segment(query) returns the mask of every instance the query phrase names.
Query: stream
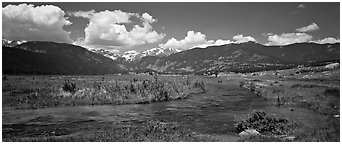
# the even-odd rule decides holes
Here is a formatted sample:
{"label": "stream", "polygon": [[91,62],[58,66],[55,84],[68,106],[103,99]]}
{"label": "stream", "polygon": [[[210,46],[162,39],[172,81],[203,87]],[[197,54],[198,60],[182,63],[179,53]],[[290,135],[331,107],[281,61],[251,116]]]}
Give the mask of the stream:
{"label": "stream", "polygon": [[239,87],[238,81],[228,81],[221,83],[213,83],[207,85],[207,92],[200,94],[194,94],[185,99],[147,104],[113,105],[85,106],[61,107],[30,110],[24,110],[2,109],[3,116],[2,117],[3,132],[13,132],[14,130],[21,131],[39,126],[72,122],[79,123],[92,121],[116,123],[128,121],[139,121],[156,120],[168,122],[174,122],[178,123],[183,127],[199,133],[212,135],[218,141],[237,141],[239,137],[234,128],[234,120],[236,116],[240,117],[256,109],[261,109],[266,111],[279,117],[286,117],[292,120],[297,120],[318,125],[325,119],[319,119],[312,121],[312,117],[318,117],[320,116],[305,109],[298,108],[294,111],[290,111],[290,107],[278,107],[253,93],[245,89]]}

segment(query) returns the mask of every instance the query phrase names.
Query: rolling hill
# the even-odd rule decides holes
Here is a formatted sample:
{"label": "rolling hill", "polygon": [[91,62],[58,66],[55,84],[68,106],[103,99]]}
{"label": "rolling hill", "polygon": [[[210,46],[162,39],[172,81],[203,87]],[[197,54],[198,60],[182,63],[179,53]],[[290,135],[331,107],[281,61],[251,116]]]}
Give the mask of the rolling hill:
{"label": "rolling hill", "polygon": [[121,72],[123,71],[118,63],[110,59],[99,54],[93,53],[82,47],[69,44],[61,43],[48,42],[36,41],[32,41],[13,47],[3,46],[2,52],[3,72],[5,74],[81,74],[109,74]]}

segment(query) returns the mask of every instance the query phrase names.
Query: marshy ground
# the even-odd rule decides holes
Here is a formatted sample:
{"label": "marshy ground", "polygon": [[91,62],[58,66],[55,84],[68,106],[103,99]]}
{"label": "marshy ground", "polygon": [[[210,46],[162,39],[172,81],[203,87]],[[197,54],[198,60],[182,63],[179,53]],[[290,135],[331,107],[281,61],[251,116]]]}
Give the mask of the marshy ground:
{"label": "marshy ground", "polygon": [[[237,117],[243,117],[255,110],[262,110],[271,115],[297,122],[300,126],[288,132],[295,137],[294,141],[339,141],[339,105],[339,70],[324,71],[313,73],[309,72],[293,75],[292,70],[285,70],[276,75],[270,72],[256,75],[249,74],[245,75],[233,75],[222,77],[189,76],[190,80],[181,76],[163,76],[167,79],[175,79],[180,84],[162,86],[164,88],[176,89],[170,91],[166,90],[170,99],[162,99],[151,101],[154,97],[141,97],[141,99],[133,99],[129,97],[123,100],[118,97],[105,99],[94,99],[78,103],[74,95],[80,95],[87,99],[90,93],[96,94],[98,98],[103,96],[103,89],[106,82],[103,82],[99,89],[93,87],[94,79],[106,81],[128,81],[138,79],[154,79],[149,76],[85,76],[74,78],[77,88],[76,93],[63,93],[62,89],[64,81],[56,76],[7,76],[3,83],[2,135],[3,141],[281,141],[281,139],[261,139],[255,138],[241,139],[235,126]],[[51,90],[43,94],[49,94],[60,95],[53,102],[38,98],[42,102],[34,103],[27,98],[35,96],[41,97],[39,89],[43,86],[52,86]],[[143,93],[127,90],[127,94],[133,94],[132,97]],[[201,91],[200,83],[192,85],[196,82],[203,82],[205,86],[205,92]],[[193,88],[192,90],[181,88],[180,83]],[[174,96],[180,92],[187,95],[180,98]],[[106,100],[112,100],[119,103],[102,103]],[[139,84],[133,83],[135,89],[139,89]],[[87,90],[82,95],[79,90]],[[124,83],[121,89],[126,89]],[[254,86],[253,90],[247,86]],[[75,101],[70,104],[66,101]],[[119,91],[125,94],[125,90]],[[93,81],[90,85],[86,83]],[[187,80],[191,81],[187,85]],[[21,104],[17,104],[19,99]]]}

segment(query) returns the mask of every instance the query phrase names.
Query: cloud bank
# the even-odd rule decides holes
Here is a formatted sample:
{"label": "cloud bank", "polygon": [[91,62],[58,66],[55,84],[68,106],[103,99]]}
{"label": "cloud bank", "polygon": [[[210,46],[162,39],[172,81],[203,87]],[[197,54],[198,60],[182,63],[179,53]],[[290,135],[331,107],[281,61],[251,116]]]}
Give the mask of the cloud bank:
{"label": "cloud bank", "polygon": [[[129,47],[146,44],[147,43],[154,43],[164,38],[165,34],[154,31],[151,24],[157,21],[149,13],[143,13],[141,16],[137,13],[132,13],[124,12],[120,10],[108,11],[109,10],[97,12],[93,11],[86,11],[70,12],[69,14],[76,17],[82,17],[90,20],[85,30],[85,36],[84,40],[79,42],[85,45],[95,46],[100,47],[113,47],[120,48]],[[134,25],[131,31],[127,30],[124,24],[133,23],[129,18],[136,17],[140,19],[143,26]]]}
{"label": "cloud bank", "polygon": [[181,50],[186,50],[191,48],[195,46],[205,44],[207,42],[206,37],[206,35],[205,35],[200,32],[189,31],[188,30],[187,35],[184,39],[180,40],[178,40],[174,38],[169,39],[165,44],[160,44],[159,46],[162,48],[175,48]]}
{"label": "cloud bank", "polygon": [[311,35],[304,33],[284,33],[280,35],[275,34],[273,35],[269,35],[268,38],[268,43],[264,44],[267,45],[286,45],[296,43],[301,43],[311,41],[313,37]]}
{"label": "cloud bank", "polygon": [[295,31],[300,32],[298,33],[284,33],[280,35],[275,34],[271,33],[263,33],[262,35],[266,36],[268,41],[265,45],[287,45],[295,43],[300,43],[309,42],[321,44],[330,43],[339,43],[340,41],[341,40],[330,37],[325,38],[318,40],[313,40],[313,36],[306,33],[304,32],[310,32],[315,31],[319,29],[319,26],[315,23],[310,24],[310,25],[296,29]]}
{"label": "cloud bank", "polygon": [[234,36],[233,39],[236,40],[237,43],[242,43],[246,42],[251,41],[255,42],[256,41],[253,37],[249,36],[244,36],[241,34]]}
{"label": "cloud bank", "polygon": [[186,50],[194,48],[205,48],[209,46],[216,46],[228,44],[233,43],[241,43],[251,41],[256,41],[253,37],[249,36],[244,36],[241,34],[235,36],[232,38],[236,41],[217,39],[219,40],[206,40],[206,35],[201,33],[201,32],[188,31],[187,34],[187,35],[184,39],[178,40],[174,38],[169,39],[165,44],[160,44],[158,45],[162,48],[175,48],[181,50]]}
{"label": "cloud bank", "polygon": [[321,40],[311,41],[311,42],[320,44],[324,44],[329,43],[329,44],[338,43],[340,42],[340,39],[336,39],[331,37],[326,37],[328,38],[319,39]]}
{"label": "cloud bank", "polygon": [[30,5],[24,4],[20,4],[18,5],[8,5],[2,9],[2,34],[3,38],[11,40],[19,40],[36,41],[40,40],[41,41],[47,41],[62,42],[71,43],[72,40],[70,39],[69,32],[65,31],[63,27],[72,23],[65,17],[65,12],[58,7],[51,5],[35,6],[31,4]]}

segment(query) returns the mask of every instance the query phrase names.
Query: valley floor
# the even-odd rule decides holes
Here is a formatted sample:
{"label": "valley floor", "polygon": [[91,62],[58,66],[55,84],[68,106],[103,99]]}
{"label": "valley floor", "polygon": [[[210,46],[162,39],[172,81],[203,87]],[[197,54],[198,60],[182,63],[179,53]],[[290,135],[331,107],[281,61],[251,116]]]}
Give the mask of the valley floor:
{"label": "valley floor", "polygon": [[[185,98],[173,100],[140,104],[133,104],[75,105],[70,105],[51,107],[15,107],[18,105],[8,105],[11,101],[9,93],[16,88],[9,89],[6,85],[10,84],[14,85],[12,80],[18,77],[8,76],[9,83],[3,82],[2,137],[2,141],[231,141],[283,141],[279,139],[241,138],[234,125],[237,117],[243,117],[255,110],[262,110],[271,115],[298,122],[301,126],[295,129],[290,133],[296,138],[292,141],[340,141],[339,134],[340,123],[339,112],[339,70],[313,73],[309,72],[293,75],[291,70],[285,70],[276,75],[272,72],[255,75],[250,74],[244,75],[221,77],[195,77],[205,82],[205,93],[191,94]],[[32,77],[19,76],[23,79],[31,79]]]}

